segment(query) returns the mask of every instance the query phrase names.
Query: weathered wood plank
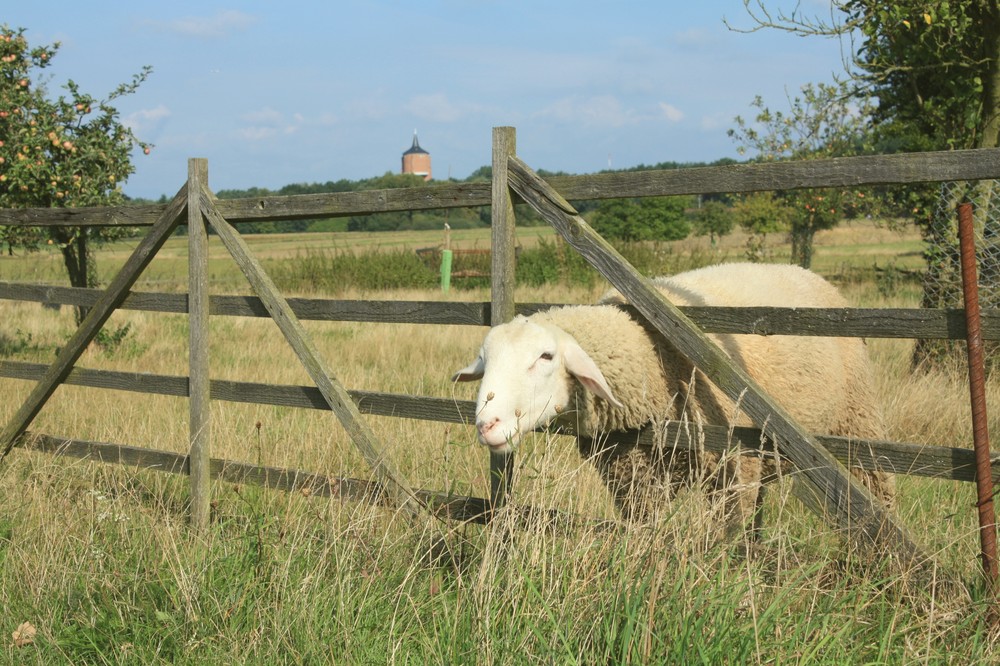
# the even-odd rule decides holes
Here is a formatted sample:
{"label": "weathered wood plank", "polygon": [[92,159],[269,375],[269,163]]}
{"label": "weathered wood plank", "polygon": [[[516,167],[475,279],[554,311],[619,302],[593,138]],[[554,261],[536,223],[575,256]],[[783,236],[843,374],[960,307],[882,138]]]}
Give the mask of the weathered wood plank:
{"label": "weathered wood plank", "polygon": [[[974,482],[975,468],[974,452],[970,449],[937,445],[848,439],[821,435],[815,437],[843,464],[869,470],[880,469],[901,474],[966,482]],[[475,403],[471,401],[351,390],[350,394],[361,412],[372,415],[461,424],[470,424],[474,421]],[[215,400],[325,410],[330,409],[318,389],[312,386],[274,385],[220,380],[211,380],[211,397]],[[187,379],[183,377],[74,368],[64,384],[182,397],[187,396]],[[770,440],[757,428],[731,428],[715,425],[705,425],[702,432],[706,451],[722,452],[731,447],[733,440],[738,440],[746,451],[771,450]],[[8,361],[0,361],[0,376],[17,379],[36,380],[44,374],[46,365]],[[637,433],[609,433],[610,442],[637,442],[642,446],[653,446],[652,431],[644,430]],[[677,424],[668,424],[665,429],[667,441],[676,441],[683,448],[687,441]],[[1000,484],[1000,453],[996,453],[993,460],[994,480]]]}
{"label": "weathered wood plank", "polygon": [[[856,442],[843,438],[820,436],[819,440],[843,462],[854,461],[857,467],[868,469],[877,469],[893,469],[910,475],[968,482],[974,481],[975,467],[974,452],[970,450],[890,442]],[[378,487],[367,481],[342,477],[335,478],[294,470],[255,466],[238,462],[213,459],[210,465],[210,478],[235,483],[248,483],[285,491],[299,491],[318,496],[338,496],[358,501],[371,500],[377,496]],[[182,454],[139,447],[54,437],[30,432],[17,439],[16,446],[47,453],[104,463],[171,473],[186,474],[188,470],[188,457]],[[447,512],[452,519],[463,520],[482,515],[488,505],[486,499],[447,495],[425,490],[414,491],[432,504],[438,504],[443,500],[454,509]],[[772,450],[769,443],[761,444],[760,431],[753,428],[737,428],[731,435],[749,451]],[[720,452],[731,446],[728,428],[711,426],[706,429],[705,449]],[[613,433],[605,442],[637,442],[642,446],[652,446],[653,432],[645,430],[638,433]],[[1000,480],[1000,453],[992,456],[993,479]],[[667,436],[673,438],[679,426],[671,425]],[[686,440],[682,436],[676,439],[681,447]],[[874,456],[868,453],[870,443]]]}
{"label": "weathered wood plank", "polygon": [[[707,333],[716,333],[918,339],[965,339],[965,313],[960,309],[889,308],[883,309],[849,308],[703,307],[686,306],[678,308]],[[492,303],[478,302],[403,301],[370,301],[288,298],[288,304],[300,320],[449,325],[489,326],[492,319]],[[43,303],[93,306],[101,296],[101,290],[0,282],[0,299],[32,301]],[[171,313],[187,313],[187,294],[131,292],[120,308]],[[270,317],[258,296],[210,296],[211,315],[228,316]],[[982,310],[983,339],[1000,341],[1000,309]],[[560,305],[539,303],[516,303],[514,313],[526,315]],[[634,307],[623,306],[627,311],[638,312]]]}
{"label": "weathered wood plank", "polygon": [[155,204],[151,205],[104,207],[0,209],[0,225],[45,227],[50,226],[138,227],[151,226],[164,214],[170,204]]}
{"label": "weathered wood plank", "polygon": [[929,558],[889,513],[862,485],[852,478],[838,461],[806,432],[740,368],[692,322],[675,308],[648,280],[642,276],[609,244],[592,230],[565,199],[539,178],[519,158],[511,157],[509,164],[512,187],[557,229],[559,234],[621,291],[659,333],[670,339],[673,345],[729,397],[740,402],[742,410],[758,424],[767,424],[767,431],[781,442],[780,450],[795,464],[795,494],[810,510],[845,530],[856,544],[867,549],[874,545],[909,566],[930,562]]}
{"label": "weathered wood plank", "polygon": [[[335,477],[293,469],[259,466],[223,459],[212,459],[211,464],[211,478],[236,484],[256,485],[284,492],[298,492],[309,497],[332,497],[372,503],[380,501],[383,496],[380,485],[371,481],[347,477]],[[62,438],[28,431],[16,440],[15,445],[25,450],[107,464],[117,464],[133,468],[170,473],[186,473],[187,457],[181,454],[118,444]],[[488,499],[422,489],[414,489],[417,499],[437,516],[451,520],[484,524],[490,517]],[[534,525],[543,520],[551,528],[576,528],[582,526],[605,530],[615,527],[611,521],[599,521],[555,510],[521,505],[516,510],[521,519]]]}
{"label": "weathered wood plank", "polygon": [[[786,162],[552,177],[546,180],[567,199],[574,200],[785,190],[800,188],[837,187],[987,179],[1000,178],[1000,149],[980,149],[839,158],[799,162]],[[216,204],[221,214],[232,223],[337,217],[389,212],[491,205],[491,184],[461,183],[385,190],[308,195],[273,196],[220,200]],[[151,226],[166,209],[163,205],[90,208],[64,208],[0,209],[0,225],[45,226]]]}
{"label": "weathered wood plank", "polygon": [[[490,325],[495,326],[512,320],[515,315],[515,261],[516,255],[515,218],[513,194],[508,184],[508,159],[516,154],[516,130],[511,127],[495,127],[492,132],[491,269],[491,304]],[[513,475],[514,457],[513,452],[490,453],[490,498],[492,507],[499,508],[504,505],[511,487]]]}
{"label": "weathered wood plank", "polygon": [[[474,421],[474,402],[449,398],[423,397],[351,389],[349,394],[361,412],[373,415],[466,424]],[[331,409],[316,386],[279,385],[221,380],[210,380],[210,399],[232,402],[327,410]],[[188,397],[188,377],[142,373],[74,368],[64,381],[65,384],[139,393],[180,397]],[[36,381],[43,376],[47,365],[5,360],[0,360],[0,377]]]}
{"label": "weathered wood plank", "polygon": [[[289,298],[288,303],[299,319],[321,321],[353,321],[357,322],[489,326],[491,304],[482,302],[406,301],[373,301]],[[31,301],[48,304],[93,305],[101,295],[101,290],[4,282],[0,282],[0,299]],[[187,313],[187,294],[131,292],[120,308],[125,309],[171,313]],[[259,297],[212,295],[209,300],[211,314],[224,316],[270,317]],[[537,303],[535,307],[549,307]]]}
{"label": "weathered wood plank", "polygon": [[186,185],[174,198],[155,225],[137,246],[130,257],[112,281],[102,297],[91,310],[72,337],[61,349],[55,360],[0,434],[0,460],[6,457],[18,436],[25,431],[58,386],[72,370],[73,366],[113,312],[124,300],[135,281],[179,223],[187,202]]}
{"label": "weathered wood plank", "polygon": [[[145,373],[99,370],[74,367],[64,380],[63,384],[141,393],[182,397],[188,397],[188,377],[156,375]],[[0,365],[0,376],[8,378],[37,381],[43,377],[48,366],[43,364],[6,360],[1,360]]]}
{"label": "weathered wood plank", "polygon": [[397,506],[409,513],[415,511],[414,503],[417,499],[412,490],[386,454],[379,440],[365,422],[348,393],[327,367],[311,339],[273,282],[253,255],[243,239],[212,205],[212,194],[203,188],[201,197],[202,213],[241,269],[254,290],[262,300],[287,341],[347,432],[349,436],[371,466],[376,476],[383,484]]}
{"label": "weathered wood plank", "polygon": [[[216,206],[222,216],[234,224],[245,222],[332,218],[380,213],[482,206],[490,204],[490,185],[483,183],[452,183],[417,187],[337,193],[255,197],[236,199],[216,200]],[[150,226],[164,212],[164,205],[110,207],[0,209],[0,225],[35,226]]]}
{"label": "weathered wood plank", "polygon": [[[839,461],[846,466],[872,471],[878,470],[912,476],[973,483],[975,479],[975,456],[973,450],[955,447],[875,440],[864,440],[816,434],[815,438]],[[675,442],[679,449],[689,449],[703,446],[706,451],[721,453],[731,449],[737,441],[746,453],[774,450],[773,441],[758,428],[705,425],[698,428],[697,435],[704,438],[694,442],[690,442],[686,424],[670,423],[663,427],[663,441]],[[636,432],[613,432],[603,437],[602,442],[613,444],[636,444],[651,449],[655,443],[653,431],[647,428]],[[992,473],[995,480],[1000,481],[1000,452],[992,456]],[[594,446],[584,441],[584,451]]]}
{"label": "weathered wood plank", "polygon": [[[705,307],[684,307],[679,309],[707,333],[740,333],[753,334],[916,339],[963,339],[965,334],[964,312],[960,309],[888,308],[884,309],[848,308]],[[984,339],[1000,339],[1000,310],[984,311]]]}
{"label": "weathered wood plank", "polygon": [[[255,485],[286,492],[299,492],[306,496],[335,497],[357,501],[377,502],[381,494],[380,485],[367,480],[344,477],[334,477],[300,470],[253,465],[224,459],[211,459],[209,472],[212,479],[238,484]],[[116,464],[132,468],[178,474],[187,474],[188,457],[182,454],[126,445],[63,438],[37,433],[26,432],[14,443],[17,447],[31,451],[107,464]],[[416,497],[437,514],[453,520],[484,523],[487,503],[483,498],[454,495],[425,490],[415,490]]]}
{"label": "weathered wood plank", "polygon": [[206,159],[191,159],[188,163],[188,194],[187,213],[189,278],[188,283],[189,359],[189,440],[191,497],[190,512],[192,526],[198,530],[206,528],[210,521],[211,490],[210,485],[211,431],[209,332],[209,287],[207,226],[201,214],[201,190],[208,187],[208,164]]}
{"label": "weathered wood plank", "polygon": [[604,173],[586,176],[563,176],[544,179],[567,200],[584,200],[630,197],[660,196],[790,190],[802,188],[845,187],[930,182],[1000,179],[1000,148],[981,149],[835,158],[827,159],[688,168],[684,169]]}
{"label": "weathered wood plank", "polygon": [[493,129],[492,162],[491,243],[491,277],[491,325],[495,326],[511,320],[515,314],[515,222],[512,195],[508,185],[507,160],[516,153],[516,135],[512,127],[498,127]]}

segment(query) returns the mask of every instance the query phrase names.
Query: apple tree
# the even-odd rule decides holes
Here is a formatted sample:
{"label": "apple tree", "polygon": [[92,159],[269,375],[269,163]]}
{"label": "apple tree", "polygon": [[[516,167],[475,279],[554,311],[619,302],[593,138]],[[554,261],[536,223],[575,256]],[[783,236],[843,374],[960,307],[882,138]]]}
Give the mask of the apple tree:
{"label": "apple tree", "polygon": [[707,200],[695,212],[692,225],[695,233],[700,236],[709,235],[712,247],[716,245],[717,240],[731,232],[735,225],[735,220],[726,204],[718,200]]}
{"label": "apple tree", "polygon": [[789,220],[792,216],[788,206],[772,192],[754,192],[744,196],[733,206],[733,216],[736,222],[748,233],[745,254],[748,261],[761,262],[767,259],[766,238],[769,233],[787,231],[789,227]]}
{"label": "apple tree", "polygon": [[[994,0],[831,0],[821,14],[812,15],[796,4],[791,12],[773,0],[742,0],[752,26],[741,31],[778,30],[799,36],[840,39],[845,57],[845,72],[854,99],[874,100],[870,123],[877,152],[902,152],[967,148],[994,148],[1000,146],[1000,3]],[[985,180],[965,187],[943,188],[915,184],[892,194],[887,202],[912,219],[924,236],[926,269],[923,279],[923,308],[957,308],[961,301],[959,256],[954,209],[963,197],[979,201],[975,224],[984,236],[981,282],[999,295],[984,302],[985,308],[1000,305],[1000,246],[996,220],[987,214],[999,198],[997,181]],[[949,346],[922,339],[915,349],[914,362],[934,361]]]}
{"label": "apple tree", "polygon": [[[120,186],[134,170],[130,156],[137,147],[148,154],[150,147],[136,138],[131,130],[121,122],[118,110],[111,104],[118,98],[133,93],[152,71],[146,66],[128,82],[119,86],[101,101],[85,93],[71,80],[65,84],[65,94],[52,97],[40,77],[58,51],[59,44],[31,47],[23,30],[0,24],[0,207],[8,208],[116,205],[126,201]],[[77,287],[95,286],[96,277],[90,245],[118,238],[126,232],[120,228],[77,228],[59,227],[33,228],[1,226],[0,243],[10,254],[16,249],[32,251],[47,243],[57,246],[61,252],[71,285]]]}
{"label": "apple tree", "polygon": [[[803,160],[854,155],[872,151],[869,124],[874,109],[869,98],[854,97],[846,84],[842,82],[833,84],[810,84],[803,86],[798,96],[789,98],[789,111],[772,111],[759,96],[751,104],[758,112],[750,122],[741,117],[735,119],[737,126],[727,133],[738,143],[741,155],[750,152],[758,161]],[[792,242],[792,261],[806,268],[810,267],[813,254],[813,241],[817,232],[833,228],[845,217],[854,214],[865,199],[865,192],[824,189],[806,189],[779,193],[786,207],[789,236]]]}

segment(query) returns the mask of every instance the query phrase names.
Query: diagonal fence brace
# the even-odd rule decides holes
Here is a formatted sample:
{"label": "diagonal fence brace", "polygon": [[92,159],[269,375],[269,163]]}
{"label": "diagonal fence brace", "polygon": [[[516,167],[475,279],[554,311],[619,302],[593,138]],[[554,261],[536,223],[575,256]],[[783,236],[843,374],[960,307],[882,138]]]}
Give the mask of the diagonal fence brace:
{"label": "diagonal fence brace", "polygon": [[0,433],[0,462],[4,459],[13,447],[19,436],[23,434],[61,383],[65,380],[84,351],[116,309],[124,302],[137,279],[184,217],[187,203],[187,188],[185,184],[172,200],[97,301],[71,338],[62,348],[54,361],[15,414]]}
{"label": "diagonal fence brace", "polygon": [[794,493],[814,513],[848,532],[853,541],[866,550],[875,549],[892,555],[905,567],[925,567],[931,560],[869,492],[848,474],[846,468],[801,427],[713,342],[666,298],[601,236],[597,234],[565,199],[518,158],[511,156],[508,161],[511,187],[555,228],[563,238],[620,291],[651,325],[733,400],[739,400],[742,409],[758,424],[766,424],[769,433],[782,443],[781,451],[796,465]]}
{"label": "diagonal fence brace", "polygon": [[328,369],[311,339],[285,299],[238,232],[215,208],[212,193],[202,186],[200,200],[202,214],[215,231],[244,274],[336,416],[367,461],[385,490],[397,505],[411,513],[422,503],[387,456],[377,437],[367,424],[347,391]]}

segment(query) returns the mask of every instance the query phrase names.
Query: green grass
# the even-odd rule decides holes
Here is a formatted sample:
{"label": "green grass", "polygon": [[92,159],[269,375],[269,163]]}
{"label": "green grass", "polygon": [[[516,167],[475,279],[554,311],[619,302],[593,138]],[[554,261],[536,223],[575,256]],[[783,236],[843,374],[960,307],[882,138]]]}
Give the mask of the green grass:
{"label": "green grass", "polygon": [[985,603],[934,608],[925,596],[906,597],[890,574],[876,570],[859,575],[832,557],[779,566],[798,546],[770,537],[757,558],[746,560],[718,547],[699,552],[680,548],[655,529],[608,533],[583,528],[564,535],[504,520],[490,528],[457,527],[439,540],[423,526],[395,520],[382,509],[229,486],[216,487],[215,521],[205,534],[193,534],[184,525],[181,482],[151,474],[80,466],[68,469],[42,457],[21,456],[4,480],[9,489],[12,474],[27,500],[12,508],[0,532],[0,587],[8,622],[31,621],[39,631],[33,646],[6,649],[10,662],[69,663],[795,663],[988,663],[992,657]]}
{"label": "green grass", "polygon": [[[417,249],[442,246],[444,239],[443,231],[410,231],[389,233],[357,232],[252,235],[245,237],[251,249],[267,269],[290,273],[291,267],[323,256],[326,265],[337,259],[361,262],[382,254],[386,267],[396,258],[410,264]],[[859,269],[868,270],[875,266],[918,271],[923,265],[919,235],[912,229],[895,231],[859,220],[817,235],[814,270],[832,277]],[[641,270],[649,274],[665,274],[708,263],[742,260],[746,236],[736,231],[712,247],[704,236],[675,242],[629,244],[620,249]],[[538,285],[559,277],[585,285],[599,279],[570,251],[564,249],[551,227],[519,227],[516,239],[531,273],[523,278],[526,285]],[[67,281],[60,252],[47,246],[39,252],[26,255],[0,256],[0,279],[64,285]],[[177,236],[170,238],[136,284],[139,290],[182,290],[187,276],[187,238]],[[209,273],[213,288],[223,292],[246,291],[244,277],[215,236],[210,238]],[[106,285],[139,242],[134,238],[117,242],[98,250],[98,278]],[[489,249],[490,229],[451,230],[451,246],[457,249]],[[787,262],[791,250],[780,234],[768,240],[769,261]],[[428,272],[409,286],[422,289],[428,279],[437,284],[436,266],[429,266]],[[316,276],[303,268],[302,288],[308,290],[307,280]],[[546,271],[535,265],[548,263]],[[487,268],[469,264],[468,268]]]}

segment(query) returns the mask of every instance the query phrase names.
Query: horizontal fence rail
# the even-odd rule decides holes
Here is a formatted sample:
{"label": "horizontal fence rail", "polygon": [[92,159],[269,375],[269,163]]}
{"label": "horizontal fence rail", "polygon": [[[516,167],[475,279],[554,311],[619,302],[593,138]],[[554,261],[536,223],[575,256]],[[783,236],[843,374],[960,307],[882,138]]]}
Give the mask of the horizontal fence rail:
{"label": "horizontal fence rail", "polygon": [[[472,423],[475,419],[473,402],[431,397],[416,397],[408,395],[352,390],[350,394],[361,412],[376,415],[456,423]],[[210,380],[210,395],[212,399],[234,402],[325,410],[331,409],[316,386],[279,385],[221,380]],[[141,393],[181,397],[188,397],[188,377],[78,368],[73,369],[65,379],[64,384]],[[0,362],[0,377],[36,381],[42,377],[47,366],[42,364],[6,360]]]}
{"label": "horizontal fence rail", "polygon": [[[973,481],[975,477],[975,459],[973,450],[952,447],[823,436],[817,438],[841,463],[858,468],[961,481]],[[475,420],[475,401],[354,390],[349,393],[363,414],[468,425]],[[315,386],[280,385],[222,380],[211,380],[210,395],[213,400],[320,410],[331,409]],[[77,368],[69,374],[64,384],[156,395],[188,397],[188,377]],[[722,452],[730,448],[734,439],[739,440],[745,452],[774,451],[769,438],[758,428],[705,425],[700,427],[706,450]],[[13,361],[0,361],[0,377],[36,381],[43,376],[46,366],[42,364]],[[647,429],[634,433],[611,433],[605,441],[611,443],[637,443],[644,447],[654,447],[652,430]],[[665,427],[664,441],[677,441],[680,448],[687,448],[687,438],[681,435],[682,424],[672,423]],[[1000,483],[1000,452],[992,458],[994,479]],[[571,430],[563,430],[561,434],[572,434]]]}
{"label": "horizontal fence rail", "polygon": [[[749,164],[552,177],[545,180],[569,201],[615,198],[751,192],[807,188],[844,187],[990,179],[1000,174],[1000,149],[977,149],[907,154],[849,157],[810,161]],[[392,212],[483,206],[491,205],[491,184],[454,184],[342,193],[257,197],[215,200],[215,208],[231,223],[330,218]],[[45,226],[151,226],[166,208],[162,205],[98,208],[56,208],[0,209],[0,225]]]}
{"label": "horizontal fence rail", "polygon": [[[293,469],[251,465],[235,461],[211,458],[208,475],[214,480],[254,485],[287,492],[298,492],[308,496],[333,497],[360,501],[376,499],[381,496],[381,488],[372,481],[346,477],[335,477]],[[46,434],[27,432],[17,441],[16,446],[22,449],[90,461],[174,474],[188,474],[189,455],[128,445],[54,437]],[[462,520],[484,523],[488,512],[487,501],[482,498],[454,495],[425,490],[415,490],[416,496],[436,513],[455,520]]]}
{"label": "horizontal fence rail", "polygon": [[[963,309],[915,309],[733,307],[684,306],[678,308],[708,333],[886,338],[965,339],[966,325]],[[289,298],[288,302],[296,316],[303,320],[409,324],[490,326],[491,304],[487,302],[394,301],[371,301]],[[92,306],[101,294],[102,290],[5,282],[0,282],[0,299],[30,301],[53,305]],[[121,309],[187,314],[188,298],[186,294],[131,292],[122,305]],[[251,296],[216,296],[209,298],[211,315],[225,316],[268,317],[268,312],[259,298]],[[1000,340],[1000,310],[983,310],[982,315],[982,337],[986,340]],[[516,306],[517,314],[528,315],[560,304],[521,303]],[[622,306],[634,314],[634,307]]]}
{"label": "horizontal fence rail", "polygon": [[[382,489],[372,481],[347,477],[337,477],[294,469],[252,465],[224,459],[210,459],[209,472],[212,479],[230,483],[253,485],[286,492],[297,492],[307,496],[325,497],[361,501],[378,501],[382,496]],[[56,437],[40,433],[27,432],[14,443],[17,448],[76,459],[173,474],[186,474],[189,466],[189,457],[183,454],[128,445]],[[488,522],[491,509],[488,499],[423,489],[414,489],[415,496],[436,515],[454,520],[483,524]],[[569,528],[585,525],[601,529],[612,529],[615,523],[550,509],[524,506],[515,509],[522,518],[537,525],[541,520],[549,526]]]}

